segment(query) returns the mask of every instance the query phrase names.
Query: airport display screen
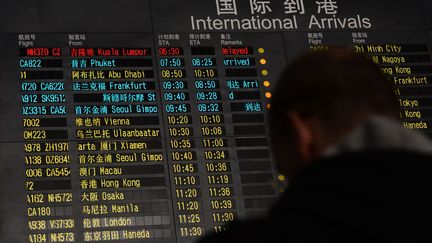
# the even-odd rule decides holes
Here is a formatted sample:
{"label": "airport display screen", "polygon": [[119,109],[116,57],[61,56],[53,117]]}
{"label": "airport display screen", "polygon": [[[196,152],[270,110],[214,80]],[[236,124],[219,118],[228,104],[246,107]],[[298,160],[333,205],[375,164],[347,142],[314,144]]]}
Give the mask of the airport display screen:
{"label": "airport display screen", "polygon": [[235,0],[69,1],[26,1],[1,2],[0,17],[0,202],[1,242],[39,243],[51,242],[193,242],[209,232],[222,232],[232,220],[258,217],[266,212],[282,191],[285,178],[276,172],[268,137],[267,110],[271,108],[272,91],[284,66],[300,53],[327,49],[331,46],[346,47],[367,55],[390,77],[401,106],[400,119],[406,128],[430,132],[432,111],[431,62],[431,35],[428,16],[424,12],[431,4],[426,1],[315,1]]}

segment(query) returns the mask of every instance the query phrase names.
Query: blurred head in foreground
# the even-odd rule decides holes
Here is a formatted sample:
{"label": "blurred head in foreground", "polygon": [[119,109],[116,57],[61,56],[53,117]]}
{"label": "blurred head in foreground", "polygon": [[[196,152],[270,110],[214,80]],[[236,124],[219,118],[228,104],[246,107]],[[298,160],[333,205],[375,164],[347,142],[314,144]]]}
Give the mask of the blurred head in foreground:
{"label": "blurred head in foreground", "polygon": [[369,117],[375,115],[382,116],[392,119],[398,119],[399,106],[392,86],[387,78],[376,65],[366,57],[348,50],[335,48],[324,52],[310,53],[304,55],[292,62],[283,72],[273,92],[272,106],[270,112],[270,122],[272,142],[279,170],[283,174],[287,175],[289,179],[294,178],[298,171],[316,159],[320,158],[325,150],[336,143]]}

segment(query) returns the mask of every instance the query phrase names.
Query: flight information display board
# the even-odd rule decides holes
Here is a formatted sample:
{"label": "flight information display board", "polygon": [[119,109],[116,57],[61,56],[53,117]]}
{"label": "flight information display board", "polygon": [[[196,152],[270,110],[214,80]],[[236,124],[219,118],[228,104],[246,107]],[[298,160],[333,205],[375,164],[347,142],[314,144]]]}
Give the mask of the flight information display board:
{"label": "flight information display board", "polygon": [[332,46],[345,47],[367,55],[388,75],[399,97],[401,121],[406,128],[431,132],[432,90],[430,84],[432,74],[429,23],[423,11],[430,4],[426,1],[335,1],[207,0],[103,1],[60,3],[53,1],[36,2],[26,1],[3,3],[0,12],[0,201],[0,242],[24,242],[193,242],[209,232],[222,232],[232,220],[259,217],[265,213],[283,190],[285,178],[276,172],[269,142],[266,110],[271,109],[272,90],[284,66],[301,52],[324,50]]}

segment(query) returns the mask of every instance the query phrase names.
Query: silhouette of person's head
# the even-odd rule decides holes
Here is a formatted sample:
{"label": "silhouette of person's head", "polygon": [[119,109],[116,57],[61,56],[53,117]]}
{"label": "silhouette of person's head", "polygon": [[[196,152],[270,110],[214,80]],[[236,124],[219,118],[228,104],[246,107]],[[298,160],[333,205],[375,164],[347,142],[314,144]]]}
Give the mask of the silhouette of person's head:
{"label": "silhouette of person's head", "polygon": [[282,74],[274,90],[270,113],[271,138],[279,171],[292,179],[299,170],[321,156],[324,150],[337,142],[370,116],[377,115],[393,119],[398,119],[399,106],[392,86],[388,79],[374,63],[364,56],[345,49],[337,48],[326,51],[306,54],[300,57],[290,64]]}

